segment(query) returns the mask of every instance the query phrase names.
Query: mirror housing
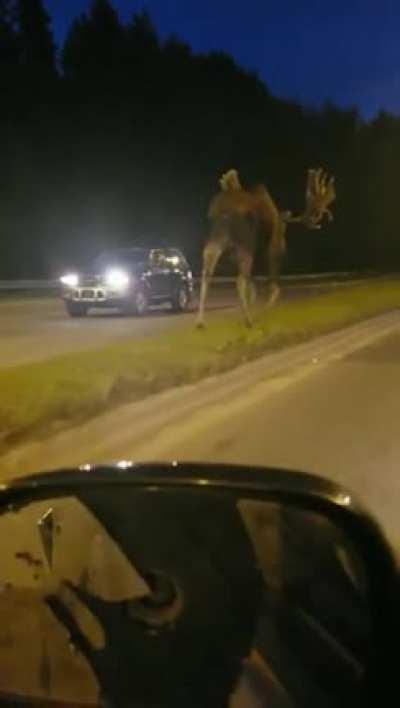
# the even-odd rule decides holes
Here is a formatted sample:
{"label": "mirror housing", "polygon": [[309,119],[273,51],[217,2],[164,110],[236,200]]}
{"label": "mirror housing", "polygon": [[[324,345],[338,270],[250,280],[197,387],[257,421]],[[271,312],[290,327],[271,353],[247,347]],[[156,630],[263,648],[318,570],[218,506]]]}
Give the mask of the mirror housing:
{"label": "mirror housing", "polygon": [[[107,517],[107,504],[111,516],[118,517],[118,506],[111,500],[119,498],[112,493],[139,495],[140,499],[151,498],[155,510],[166,508],[175,495],[188,494],[188,498],[214,498],[230,500],[245,499],[247,503],[276,505],[295,521],[294,528],[302,529],[302,518],[311,519],[316,515],[327,522],[345,538],[364,570],[366,599],[370,615],[370,647],[362,705],[374,696],[378,701],[382,696],[382,685],[388,692],[394,685],[396,675],[394,643],[398,636],[399,623],[398,610],[398,576],[393,554],[378,525],[357,502],[349,491],[329,481],[302,473],[270,468],[263,469],[221,465],[172,464],[136,465],[128,463],[121,463],[113,467],[94,467],[87,465],[77,470],[66,470],[19,479],[3,485],[0,491],[0,516],[12,512],[18,512],[34,502],[45,502],[74,497],[86,503],[94,494],[102,507],[101,522],[109,529]],[[130,602],[129,616],[152,633],[175,622],[182,600],[174,584],[160,569],[144,568],[142,575],[152,594],[143,602]],[[54,542],[57,531],[57,517],[51,506],[39,520],[38,527],[48,565],[52,567]],[[111,696],[114,688],[106,682],[102,689]],[[296,603],[297,597],[289,594],[288,598]],[[53,605],[56,616],[60,608]],[[311,550],[313,534],[309,535]],[[117,705],[118,700],[110,700]]]}

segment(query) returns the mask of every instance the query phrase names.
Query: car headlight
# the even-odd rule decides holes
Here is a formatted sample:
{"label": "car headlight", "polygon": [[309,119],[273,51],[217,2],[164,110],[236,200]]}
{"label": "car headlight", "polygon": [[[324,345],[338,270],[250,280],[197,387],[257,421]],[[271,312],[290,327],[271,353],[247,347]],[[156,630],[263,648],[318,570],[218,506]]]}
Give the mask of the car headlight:
{"label": "car headlight", "polygon": [[78,275],[74,273],[70,273],[65,275],[60,278],[60,282],[64,285],[68,287],[74,288],[78,286],[79,281],[79,277]]}
{"label": "car headlight", "polygon": [[115,289],[120,290],[124,289],[128,286],[130,282],[130,278],[129,274],[122,270],[118,269],[111,269],[105,273],[105,281],[108,286]]}

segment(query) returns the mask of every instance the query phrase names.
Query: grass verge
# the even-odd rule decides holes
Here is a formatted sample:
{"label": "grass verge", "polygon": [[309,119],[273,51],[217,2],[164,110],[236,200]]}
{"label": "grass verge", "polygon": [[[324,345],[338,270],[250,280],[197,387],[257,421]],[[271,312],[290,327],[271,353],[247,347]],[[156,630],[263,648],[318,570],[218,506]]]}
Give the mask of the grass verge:
{"label": "grass verge", "polygon": [[44,433],[79,422],[120,403],[141,398],[169,387],[194,382],[208,375],[222,372],[262,354],[356,322],[362,319],[400,307],[400,282],[387,281],[359,285],[313,298],[283,304],[270,311],[259,308],[256,313],[256,325],[250,330],[244,328],[237,314],[211,316],[206,330],[195,330],[193,326],[178,327],[155,337],[116,343],[100,349],[65,355],[41,362],[0,370],[0,452],[27,436]]}

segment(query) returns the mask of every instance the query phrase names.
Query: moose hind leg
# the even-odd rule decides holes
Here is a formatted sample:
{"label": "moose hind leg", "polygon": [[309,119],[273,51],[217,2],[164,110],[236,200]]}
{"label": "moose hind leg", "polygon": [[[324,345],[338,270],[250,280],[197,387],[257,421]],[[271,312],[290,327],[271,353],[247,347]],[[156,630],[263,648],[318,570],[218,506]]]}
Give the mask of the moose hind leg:
{"label": "moose hind leg", "polygon": [[219,259],[223,251],[223,247],[219,242],[211,241],[206,246],[203,253],[203,265],[198,313],[196,325],[199,328],[203,328],[205,325],[204,321],[205,307],[208,292],[209,284],[214,272]]}
{"label": "moose hind leg", "polygon": [[244,251],[242,251],[237,254],[238,269],[237,288],[239,299],[245,322],[248,327],[251,327],[253,323],[251,312],[251,306],[255,299],[255,287],[251,280],[251,276],[253,261],[253,255]]}

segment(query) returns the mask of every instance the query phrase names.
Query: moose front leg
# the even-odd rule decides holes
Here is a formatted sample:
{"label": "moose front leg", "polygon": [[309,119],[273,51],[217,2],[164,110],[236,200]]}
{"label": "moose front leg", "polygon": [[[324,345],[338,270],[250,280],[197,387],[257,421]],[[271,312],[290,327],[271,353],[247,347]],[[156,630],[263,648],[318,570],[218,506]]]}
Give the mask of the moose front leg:
{"label": "moose front leg", "polygon": [[210,241],[206,246],[203,253],[203,265],[198,313],[196,325],[199,328],[204,328],[205,324],[204,320],[205,312],[205,306],[208,294],[209,284],[214,272],[219,259],[224,249],[222,244],[216,241]]}

